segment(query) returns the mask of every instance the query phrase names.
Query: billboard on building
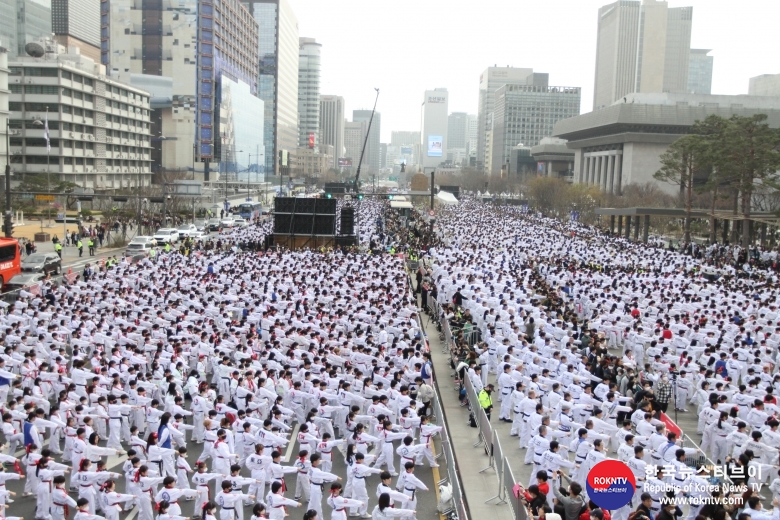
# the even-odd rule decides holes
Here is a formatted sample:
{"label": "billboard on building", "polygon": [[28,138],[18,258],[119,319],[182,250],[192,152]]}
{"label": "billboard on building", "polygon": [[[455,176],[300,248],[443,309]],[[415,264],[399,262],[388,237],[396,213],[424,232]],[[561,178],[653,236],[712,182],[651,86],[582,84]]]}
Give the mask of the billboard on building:
{"label": "billboard on building", "polygon": [[309,132],[308,137],[308,146],[310,149],[314,149],[315,145],[315,133],[313,132]]}
{"label": "billboard on building", "polygon": [[540,174],[545,174],[545,163],[543,162],[538,162],[537,165],[537,173]]}
{"label": "billboard on building", "polygon": [[443,147],[443,136],[439,135],[428,135],[428,157],[442,157]]}
{"label": "billboard on building", "polygon": [[352,159],[350,158],[339,158],[338,161],[338,166],[339,168],[352,167]]}

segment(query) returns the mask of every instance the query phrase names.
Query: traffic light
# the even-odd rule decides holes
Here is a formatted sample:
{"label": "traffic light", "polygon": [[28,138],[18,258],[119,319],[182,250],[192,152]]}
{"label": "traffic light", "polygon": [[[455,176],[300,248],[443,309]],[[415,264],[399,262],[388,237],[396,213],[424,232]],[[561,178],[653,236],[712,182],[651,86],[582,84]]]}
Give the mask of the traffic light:
{"label": "traffic light", "polygon": [[327,194],[326,192],[326,197],[327,199],[331,199],[332,197],[332,193],[328,192]]}
{"label": "traffic light", "polygon": [[361,192],[359,195],[358,193],[358,200],[362,200],[364,196]]}

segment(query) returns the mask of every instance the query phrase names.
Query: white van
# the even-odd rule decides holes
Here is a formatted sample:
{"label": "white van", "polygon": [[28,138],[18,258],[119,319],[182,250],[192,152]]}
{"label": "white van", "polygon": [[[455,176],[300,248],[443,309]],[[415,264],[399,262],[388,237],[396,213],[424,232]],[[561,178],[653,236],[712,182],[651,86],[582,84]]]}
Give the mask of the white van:
{"label": "white van", "polygon": [[149,251],[153,248],[155,244],[151,242],[132,242],[127,245],[125,252],[125,256],[134,256],[142,253],[145,257],[149,255]]}

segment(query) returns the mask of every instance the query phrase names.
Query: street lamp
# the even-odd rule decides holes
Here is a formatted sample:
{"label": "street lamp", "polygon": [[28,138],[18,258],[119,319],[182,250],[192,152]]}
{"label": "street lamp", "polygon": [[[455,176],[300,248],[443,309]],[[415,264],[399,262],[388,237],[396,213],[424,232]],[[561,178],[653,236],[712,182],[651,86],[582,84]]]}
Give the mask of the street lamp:
{"label": "street lamp", "polygon": [[[6,210],[4,220],[5,237],[12,237],[12,220],[11,197],[11,185],[10,181],[11,169],[10,134],[11,136],[10,123],[10,117],[6,116],[6,157],[7,161],[5,169],[5,202]],[[14,131],[15,136],[18,132]]]}
{"label": "street lamp", "polygon": [[246,201],[249,202],[251,199],[250,190],[250,186],[251,164],[251,152],[249,152],[248,155],[247,176],[247,197]]}
{"label": "street lamp", "polygon": [[[50,193],[50,146],[47,138],[47,166],[46,171],[47,175],[46,180],[46,189],[47,193]],[[36,126],[43,126],[46,128],[47,124],[40,120],[40,118],[35,118],[32,123]],[[46,121],[48,121],[48,111],[49,107],[47,105],[46,110]],[[50,209],[46,211],[49,213]],[[48,135],[45,136],[48,138]]]}

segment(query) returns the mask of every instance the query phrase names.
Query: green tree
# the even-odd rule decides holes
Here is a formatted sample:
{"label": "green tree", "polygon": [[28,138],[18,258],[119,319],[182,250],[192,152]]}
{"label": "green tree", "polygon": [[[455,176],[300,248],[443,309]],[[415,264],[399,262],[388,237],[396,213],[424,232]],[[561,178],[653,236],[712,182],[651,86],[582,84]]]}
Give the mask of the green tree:
{"label": "green tree", "polygon": [[742,247],[747,248],[750,244],[750,221],[752,198],[755,191],[764,186],[778,189],[778,169],[780,169],[780,131],[769,127],[765,113],[746,117],[733,115],[724,130],[724,140],[725,152],[721,158],[723,162],[718,166],[729,172],[734,176],[739,193],[742,219]]}
{"label": "green tree", "polygon": [[19,184],[17,191],[50,193],[55,194],[71,193],[78,185],[74,183],[53,178],[47,179],[47,174],[29,174],[25,176],[24,181]]}
{"label": "green tree", "polygon": [[704,136],[693,133],[684,136],[676,140],[661,157],[661,168],[653,175],[657,179],[680,187],[680,194],[686,213],[684,221],[684,243],[691,243],[691,211],[696,173],[704,170],[710,167],[711,162],[709,141]]}

